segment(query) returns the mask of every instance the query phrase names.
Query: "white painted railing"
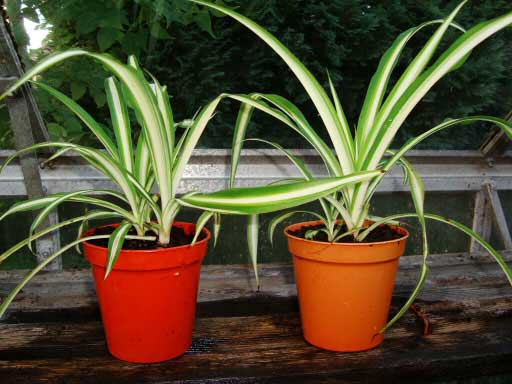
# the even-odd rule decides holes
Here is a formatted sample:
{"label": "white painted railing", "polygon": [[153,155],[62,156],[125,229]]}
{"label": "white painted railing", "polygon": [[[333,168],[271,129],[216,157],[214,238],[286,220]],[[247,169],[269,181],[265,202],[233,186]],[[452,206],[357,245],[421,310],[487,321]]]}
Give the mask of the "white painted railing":
{"label": "white painted railing", "polygon": [[[478,151],[440,151],[418,150],[409,152],[408,158],[416,167],[423,178],[427,191],[479,191],[483,183],[492,181],[496,190],[512,190],[512,151],[498,158],[490,160],[483,158]],[[74,155],[61,157],[49,167],[41,168],[41,177],[46,193],[66,192],[82,189],[111,189],[115,187],[110,180]],[[230,158],[228,150],[210,149],[201,149],[195,151],[186,169],[179,191],[183,193],[194,189],[209,192],[227,187],[230,169]],[[299,173],[286,157],[278,150],[260,150],[252,149],[244,151],[237,177],[237,185],[242,186],[264,185],[283,178],[300,177]],[[21,169],[18,163],[12,163],[0,175],[0,196],[21,196],[26,194]],[[380,192],[404,191],[409,188],[403,184],[403,176],[400,167],[395,167],[385,177],[379,188]],[[293,153],[300,156],[317,177],[326,176],[325,169],[319,157],[311,150],[292,150]],[[0,151],[0,163],[13,152],[11,151]]]}

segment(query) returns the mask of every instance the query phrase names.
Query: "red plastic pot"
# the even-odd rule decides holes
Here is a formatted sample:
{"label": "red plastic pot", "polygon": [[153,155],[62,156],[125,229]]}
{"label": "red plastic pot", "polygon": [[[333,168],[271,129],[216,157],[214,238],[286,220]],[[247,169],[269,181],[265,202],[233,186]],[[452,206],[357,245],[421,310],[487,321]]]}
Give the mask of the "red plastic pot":
{"label": "red plastic pot", "polygon": [[[193,246],[189,245],[152,250],[122,250],[112,271],[106,279],[104,278],[107,259],[107,248],[84,242],[85,255],[92,266],[108,348],[112,355],[122,360],[141,363],[148,363],[164,361],[177,357],[185,353],[191,346],[201,262],[206,254],[210,231],[203,229],[207,236]],[[195,231],[195,225],[190,223],[175,222],[174,225],[182,228],[188,233]],[[84,236],[91,235],[95,229],[85,232]]]}
{"label": "red plastic pot", "polygon": [[399,257],[403,254],[409,233],[401,227],[392,227],[403,236],[397,240],[369,243],[329,243],[309,240],[291,235],[289,231],[295,231],[303,227],[318,225],[321,221],[312,221],[289,226],[285,230],[290,252],[293,256],[295,273],[304,339],[311,344],[324,349],[343,352],[359,351],[374,348],[382,342],[384,337],[379,331],[384,327],[387,321],[392,296]]}

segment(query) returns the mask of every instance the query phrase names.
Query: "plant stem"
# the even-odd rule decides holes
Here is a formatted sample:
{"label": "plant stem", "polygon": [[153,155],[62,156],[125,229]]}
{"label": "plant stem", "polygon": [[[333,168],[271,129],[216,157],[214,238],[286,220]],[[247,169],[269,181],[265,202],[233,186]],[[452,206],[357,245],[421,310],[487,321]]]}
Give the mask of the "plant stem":
{"label": "plant stem", "polygon": [[144,236],[145,234],[145,230],[143,225],[136,225],[134,226],[136,230],[138,236]]}
{"label": "plant stem", "polygon": [[165,246],[169,244],[170,242],[170,228],[169,231],[168,231],[164,229],[160,231],[158,235],[158,243],[161,245]]}

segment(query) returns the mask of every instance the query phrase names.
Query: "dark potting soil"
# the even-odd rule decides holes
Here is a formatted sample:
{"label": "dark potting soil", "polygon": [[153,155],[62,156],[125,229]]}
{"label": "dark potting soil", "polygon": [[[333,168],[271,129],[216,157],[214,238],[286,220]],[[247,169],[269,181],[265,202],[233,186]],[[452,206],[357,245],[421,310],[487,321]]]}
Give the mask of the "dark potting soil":
{"label": "dark potting soil", "polygon": [[[180,227],[173,226],[171,233],[171,240],[168,247],[175,247],[190,244],[195,236],[195,231],[188,234]],[[156,240],[152,241],[135,239],[125,239],[122,249],[127,250],[149,250],[163,248]],[[112,225],[103,227],[96,228],[92,235],[107,235],[112,234],[115,229]],[[95,239],[87,241],[91,244],[103,247],[108,247],[108,243],[109,239]],[[198,242],[206,237],[206,233],[204,231],[199,235]],[[136,235],[136,231],[133,227],[129,232],[130,235]],[[154,236],[153,232],[148,232],[147,236]]]}
{"label": "dark potting soil", "polygon": [[[363,243],[370,243],[394,240],[405,236],[387,225],[383,225],[376,228],[368,234]],[[316,230],[326,228],[322,223],[318,225],[306,226],[301,227],[299,230],[293,231],[289,231],[290,234],[297,237],[304,238],[307,232],[311,230]],[[327,234],[324,232],[318,232],[313,236],[312,240],[323,242],[328,242]],[[357,243],[353,235],[348,235],[336,241],[338,243]],[[342,224],[340,234],[346,232],[347,228],[345,224]]]}

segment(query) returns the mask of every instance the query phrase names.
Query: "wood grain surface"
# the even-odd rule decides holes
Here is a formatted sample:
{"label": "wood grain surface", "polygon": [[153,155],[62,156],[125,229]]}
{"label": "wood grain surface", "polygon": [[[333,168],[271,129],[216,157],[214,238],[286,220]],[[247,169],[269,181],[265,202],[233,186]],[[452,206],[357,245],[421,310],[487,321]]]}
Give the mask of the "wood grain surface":
{"label": "wood grain surface", "polygon": [[[347,354],[324,351],[308,344],[302,338],[292,270],[290,265],[262,265],[262,292],[253,292],[249,267],[245,266],[207,266],[203,268],[200,296],[193,345],[185,355],[173,361],[147,365],[122,362],[110,356],[106,348],[103,331],[88,271],[45,272],[24,291],[9,314],[0,324],[0,383],[298,383],[363,382],[367,383],[430,382],[510,374],[512,379],[512,290],[498,268],[486,256],[457,254],[432,257],[432,276],[416,307],[430,322],[431,334],[424,336],[422,319],[410,312],[388,332],[382,345],[371,351]],[[418,258],[408,258],[401,265],[391,311],[396,311],[412,287],[417,276]],[[23,275],[22,271],[0,272],[0,297]]]}

